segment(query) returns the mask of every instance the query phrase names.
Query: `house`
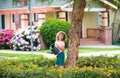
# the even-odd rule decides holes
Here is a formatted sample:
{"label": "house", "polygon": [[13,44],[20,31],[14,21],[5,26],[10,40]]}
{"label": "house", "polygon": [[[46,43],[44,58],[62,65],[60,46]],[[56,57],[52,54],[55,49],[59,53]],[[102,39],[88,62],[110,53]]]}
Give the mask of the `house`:
{"label": "house", "polygon": [[[112,24],[114,16],[114,12],[108,8],[112,8],[117,9],[117,7],[111,3],[106,0],[99,0],[102,1],[98,3],[98,2],[87,1],[87,4],[85,10],[83,21],[82,32],[80,40],[80,45],[111,45],[112,41]],[[69,22],[71,21],[72,11],[72,6],[73,2],[68,3],[63,0],[54,0],[53,3],[50,4],[46,3],[36,3],[35,0],[31,0],[32,12],[32,20],[34,24],[35,25],[39,26],[48,18],[58,18],[62,20],[68,21]],[[12,5],[12,0],[0,0],[0,30],[3,29],[11,29],[15,31],[19,28],[27,28],[25,27],[29,26],[29,13],[28,6],[23,6],[21,5],[25,3],[20,2],[20,3],[16,5]]]}

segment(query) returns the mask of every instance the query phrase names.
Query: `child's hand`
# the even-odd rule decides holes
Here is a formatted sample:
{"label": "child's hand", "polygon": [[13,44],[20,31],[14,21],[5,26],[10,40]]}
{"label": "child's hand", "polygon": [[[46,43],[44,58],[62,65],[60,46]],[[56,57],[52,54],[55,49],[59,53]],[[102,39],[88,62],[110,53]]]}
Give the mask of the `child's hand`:
{"label": "child's hand", "polygon": [[57,45],[56,48],[57,48],[61,51],[64,51],[64,46]]}

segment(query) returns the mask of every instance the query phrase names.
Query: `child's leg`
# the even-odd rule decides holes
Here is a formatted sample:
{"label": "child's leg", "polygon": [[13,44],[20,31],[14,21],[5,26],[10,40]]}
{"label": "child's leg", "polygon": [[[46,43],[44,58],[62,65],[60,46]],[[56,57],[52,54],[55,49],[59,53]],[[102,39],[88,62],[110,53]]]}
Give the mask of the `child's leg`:
{"label": "child's leg", "polygon": [[65,67],[63,66],[59,66],[60,69],[63,69]]}
{"label": "child's leg", "polygon": [[55,64],[55,68],[58,68],[60,66],[56,65]]}

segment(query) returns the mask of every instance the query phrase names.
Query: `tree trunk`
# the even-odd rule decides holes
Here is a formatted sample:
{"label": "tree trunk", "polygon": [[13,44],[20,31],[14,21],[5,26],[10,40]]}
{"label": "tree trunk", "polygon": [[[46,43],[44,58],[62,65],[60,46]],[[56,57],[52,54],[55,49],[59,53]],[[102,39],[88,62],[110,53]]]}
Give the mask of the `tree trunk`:
{"label": "tree trunk", "polygon": [[80,36],[80,33],[82,33],[81,28],[82,28],[81,25],[82,27],[82,22],[84,14],[84,10],[86,5],[86,1],[84,0],[74,0],[73,9],[72,14],[71,27],[70,27],[68,35],[69,35],[69,36],[68,51],[66,65],[66,67],[73,67],[77,66],[78,57],[79,51]]}

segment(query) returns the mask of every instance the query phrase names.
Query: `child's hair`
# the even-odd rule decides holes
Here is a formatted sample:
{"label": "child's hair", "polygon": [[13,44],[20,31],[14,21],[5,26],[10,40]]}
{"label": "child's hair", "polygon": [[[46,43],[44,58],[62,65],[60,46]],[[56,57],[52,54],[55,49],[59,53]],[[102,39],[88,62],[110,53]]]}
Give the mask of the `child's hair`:
{"label": "child's hair", "polygon": [[61,40],[65,42],[66,40],[66,36],[65,32],[61,31],[59,31],[56,35],[56,41],[57,41],[60,34],[63,34],[64,36],[63,40]]}

